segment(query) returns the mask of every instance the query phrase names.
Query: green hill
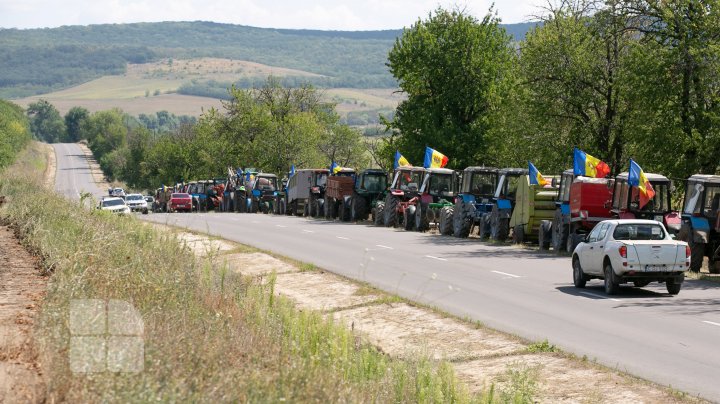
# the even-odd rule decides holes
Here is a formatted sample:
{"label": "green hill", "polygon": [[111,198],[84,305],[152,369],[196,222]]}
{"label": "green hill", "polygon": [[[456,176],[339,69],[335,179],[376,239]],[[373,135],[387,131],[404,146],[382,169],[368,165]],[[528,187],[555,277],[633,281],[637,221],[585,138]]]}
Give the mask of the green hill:
{"label": "green hill", "polygon": [[[167,58],[186,59],[208,57],[242,60],[315,73],[324,76],[307,79],[322,87],[395,88],[396,84],[385,65],[387,54],[401,30],[371,31],[330,31],[273,29],[207,22],[163,22],[157,23],[112,24],[84,26],[67,26],[49,29],[0,29],[0,97],[11,98],[43,93],[71,86],[103,76],[124,73],[127,63],[142,63]],[[533,24],[515,24],[506,26],[508,32],[520,39]]]}

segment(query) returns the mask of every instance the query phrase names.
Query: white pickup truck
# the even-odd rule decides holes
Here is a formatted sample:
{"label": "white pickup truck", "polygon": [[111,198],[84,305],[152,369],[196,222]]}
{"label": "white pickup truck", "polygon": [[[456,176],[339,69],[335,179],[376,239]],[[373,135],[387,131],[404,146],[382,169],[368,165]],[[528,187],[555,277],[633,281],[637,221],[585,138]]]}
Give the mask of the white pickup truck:
{"label": "white pickup truck", "polygon": [[673,240],[662,224],[652,220],[608,220],[598,223],[574,251],[572,257],[574,287],[584,288],[587,281],[595,278],[604,280],[605,292],[610,295],[618,293],[620,284],[631,282],[637,287],[643,287],[654,281],[666,283],[667,292],[674,295],[679,293],[684,277],[684,273],[690,266],[690,250],[687,243]]}

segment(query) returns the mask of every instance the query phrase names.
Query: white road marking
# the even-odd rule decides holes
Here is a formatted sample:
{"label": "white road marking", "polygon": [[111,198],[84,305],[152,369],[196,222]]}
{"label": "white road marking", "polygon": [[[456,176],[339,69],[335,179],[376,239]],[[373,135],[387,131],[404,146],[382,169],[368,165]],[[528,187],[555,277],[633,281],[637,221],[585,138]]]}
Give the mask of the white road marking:
{"label": "white road marking", "polygon": [[380,245],[375,245],[378,247],[386,249],[393,250],[394,248],[388,246]]}
{"label": "white road marking", "polygon": [[514,278],[521,278],[521,276],[507,273],[499,271],[493,271],[495,270],[491,271],[491,272],[507,276]]}
{"label": "white road marking", "polygon": [[308,233],[314,233],[314,231],[310,230],[302,230],[303,232]]}
{"label": "white road marking", "polygon": [[447,261],[447,259],[434,256],[429,255],[425,255],[426,258],[429,258],[442,261]]}
{"label": "white road marking", "polygon": [[283,228],[287,227],[288,226],[277,224],[276,227]]}
{"label": "white road marking", "polygon": [[709,321],[703,321],[703,323],[712,324],[710,325],[720,326],[720,323]]}
{"label": "white road marking", "polygon": [[251,221],[251,223],[255,224],[259,224],[261,222],[257,221]]}
{"label": "white road marking", "polygon": [[340,236],[336,236],[336,238],[344,240],[350,240],[350,238]]}
{"label": "white road marking", "polygon": [[605,299],[615,301],[622,301],[619,299],[611,298],[597,294],[589,292],[582,292],[582,291],[578,293],[585,295],[590,296],[601,299]]}

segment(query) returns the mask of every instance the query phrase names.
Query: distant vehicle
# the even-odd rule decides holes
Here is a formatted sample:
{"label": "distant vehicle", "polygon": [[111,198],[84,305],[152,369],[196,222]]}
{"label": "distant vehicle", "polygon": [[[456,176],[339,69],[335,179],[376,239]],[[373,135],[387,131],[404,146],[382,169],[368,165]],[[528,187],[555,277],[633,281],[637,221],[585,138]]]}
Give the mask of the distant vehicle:
{"label": "distant vehicle", "polygon": [[139,194],[130,194],[125,197],[126,204],[132,212],[140,211],[144,214],[148,214],[149,209],[148,208],[148,204],[143,195]]}
{"label": "distant vehicle", "polygon": [[108,193],[110,197],[116,197],[125,198],[126,195],[124,190],[125,189],[117,187],[119,188],[108,188]]}
{"label": "distant vehicle", "polygon": [[123,199],[119,197],[104,197],[100,202],[97,209],[109,211],[118,214],[128,214],[131,212],[129,207],[128,207]]}
{"label": "distant vehicle", "polygon": [[170,212],[182,211],[191,212],[193,207],[193,203],[192,196],[187,193],[172,193],[168,206]]}
{"label": "distant vehicle", "polygon": [[578,244],[573,253],[572,261],[574,286],[578,288],[584,288],[588,280],[595,278],[604,280],[605,292],[610,295],[618,294],[620,284],[631,282],[637,287],[643,287],[653,282],[665,283],[668,293],[675,295],[679,293],[684,277],[684,272],[690,267],[691,255],[690,248],[686,242],[673,240],[662,223],[654,220],[617,219],[603,221],[597,224],[584,240]]}
{"label": "distant vehicle", "polygon": [[155,209],[155,200],[153,196],[149,195],[145,195],[144,198],[146,202],[152,211],[156,210]]}

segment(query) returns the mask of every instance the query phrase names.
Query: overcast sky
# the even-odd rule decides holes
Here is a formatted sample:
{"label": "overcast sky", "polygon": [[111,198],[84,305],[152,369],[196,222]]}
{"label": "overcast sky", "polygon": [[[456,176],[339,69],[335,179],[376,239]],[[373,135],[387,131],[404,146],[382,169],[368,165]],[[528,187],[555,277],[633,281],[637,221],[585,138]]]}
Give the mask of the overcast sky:
{"label": "overcast sky", "polygon": [[[457,1],[417,0],[162,0],[0,0],[0,28],[32,28],[114,23],[170,21],[193,21],[200,20],[272,28],[299,28],[333,30],[363,30],[396,29],[409,26],[420,18],[424,18],[439,5],[449,9],[456,4],[478,17],[484,16],[491,4],[491,0],[463,0]],[[533,13],[537,11],[536,4],[543,4],[544,0],[508,0],[496,2],[496,10],[504,23],[514,23],[528,21]]]}

